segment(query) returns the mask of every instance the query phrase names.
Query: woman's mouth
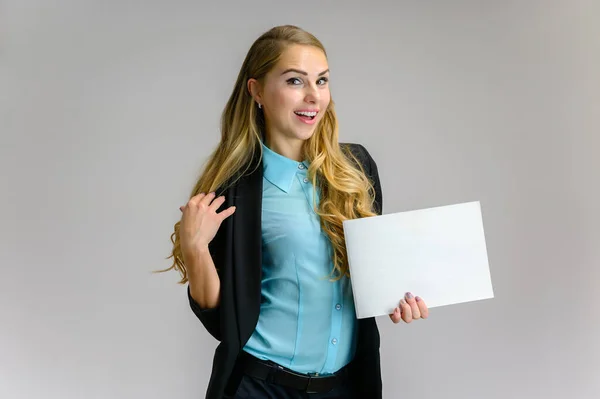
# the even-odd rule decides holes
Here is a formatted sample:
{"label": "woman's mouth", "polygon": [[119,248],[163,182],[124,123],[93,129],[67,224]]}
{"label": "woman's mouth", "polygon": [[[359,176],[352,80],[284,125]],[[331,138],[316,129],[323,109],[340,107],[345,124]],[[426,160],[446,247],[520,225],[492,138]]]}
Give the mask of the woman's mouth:
{"label": "woman's mouth", "polygon": [[294,112],[298,119],[304,123],[309,124],[314,124],[316,119],[316,116],[318,112],[314,111],[296,111]]}

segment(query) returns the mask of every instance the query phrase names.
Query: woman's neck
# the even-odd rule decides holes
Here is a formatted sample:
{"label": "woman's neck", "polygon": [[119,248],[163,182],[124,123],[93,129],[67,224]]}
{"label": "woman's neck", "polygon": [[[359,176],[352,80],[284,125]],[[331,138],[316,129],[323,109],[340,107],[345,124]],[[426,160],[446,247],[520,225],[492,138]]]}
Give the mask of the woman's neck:
{"label": "woman's neck", "polygon": [[291,140],[280,139],[280,140],[275,139],[267,137],[265,141],[265,145],[270,149],[275,152],[283,156],[288,158],[299,162],[303,161],[303,147],[304,141],[299,139]]}

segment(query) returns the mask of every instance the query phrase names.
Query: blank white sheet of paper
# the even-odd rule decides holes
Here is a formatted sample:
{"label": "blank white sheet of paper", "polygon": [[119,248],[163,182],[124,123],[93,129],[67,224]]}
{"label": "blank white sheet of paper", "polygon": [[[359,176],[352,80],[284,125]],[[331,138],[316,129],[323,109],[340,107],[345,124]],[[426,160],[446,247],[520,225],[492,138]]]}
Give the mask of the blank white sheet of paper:
{"label": "blank white sheet of paper", "polygon": [[344,221],[343,225],[357,318],[363,318],[391,314],[407,291],[422,297],[429,308],[480,300],[494,297],[488,260],[480,201],[463,203]]}

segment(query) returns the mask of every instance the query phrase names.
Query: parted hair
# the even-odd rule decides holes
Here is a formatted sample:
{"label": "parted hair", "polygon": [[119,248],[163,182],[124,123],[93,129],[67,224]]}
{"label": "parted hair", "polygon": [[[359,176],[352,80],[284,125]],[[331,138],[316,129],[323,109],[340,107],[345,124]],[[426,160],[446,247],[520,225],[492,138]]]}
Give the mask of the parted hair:
{"label": "parted hair", "polygon": [[[235,183],[249,169],[257,152],[261,158],[265,124],[264,115],[247,89],[247,82],[251,77],[263,83],[265,76],[277,63],[285,49],[291,45],[306,45],[318,48],[327,56],[324,46],[315,36],[297,26],[286,25],[275,27],[261,35],[251,46],[242,65],[232,92],[221,115],[221,139],[205,164],[204,168],[191,193],[190,198],[198,194],[224,190]],[[374,216],[374,189],[360,163],[350,151],[339,144],[338,125],[333,99],[331,100],[313,135],[303,144],[303,157],[311,163],[307,172],[315,190],[319,190],[319,205],[312,204],[320,220],[321,228],[332,244],[332,270],[330,276],[333,281],[349,275],[349,271],[343,227],[343,220]],[[174,231],[171,235],[172,253],[167,259],[173,258],[172,266],[160,272],[176,269],[181,275],[180,284],[187,282],[187,273],[180,246],[179,228],[181,220],[174,225]]]}

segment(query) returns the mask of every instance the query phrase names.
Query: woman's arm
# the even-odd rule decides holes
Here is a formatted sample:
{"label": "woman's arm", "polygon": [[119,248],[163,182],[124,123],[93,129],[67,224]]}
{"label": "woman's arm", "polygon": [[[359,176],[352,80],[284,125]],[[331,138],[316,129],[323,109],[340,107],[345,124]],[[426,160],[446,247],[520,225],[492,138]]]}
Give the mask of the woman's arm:
{"label": "woman's arm", "polygon": [[[201,322],[209,333],[217,340],[221,342],[220,313],[220,290],[221,286],[220,281],[213,257],[219,255],[215,253],[211,254],[210,249],[200,257],[198,265],[190,265],[190,271],[193,267],[203,265],[205,270],[199,273],[195,272],[188,272],[188,300],[192,311]],[[212,249],[214,246],[214,240],[208,247]],[[218,232],[215,240],[219,239],[220,234]],[[202,267],[198,267],[196,270],[202,269]]]}
{"label": "woman's arm", "polygon": [[[188,281],[188,298],[191,308],[210,334],[218,340],[221,340],[220,317],[220,304],[221,282],[216,265],[223,265],[224,251],[225,226],[231,223],[230,217],[235,211],[235,206],[228,206],[225,195],[215,198],[214,192],[207,195],[201,194],[192,198],[183,210],[181,233],[182,237],[182,252],[186,266]],[[224,205],[225,210],[217,212]]]}
{"label": "woman's arm", "polygon": [[198,256],[194,259],[186,260],[188,275],[190,295],[200,308],[205,309],[211,309],[215,308],[219,305],[220,289],[220,280],[210,253],[208,247],[198,251]]}

